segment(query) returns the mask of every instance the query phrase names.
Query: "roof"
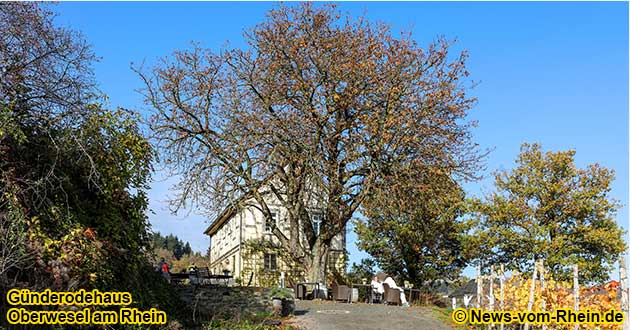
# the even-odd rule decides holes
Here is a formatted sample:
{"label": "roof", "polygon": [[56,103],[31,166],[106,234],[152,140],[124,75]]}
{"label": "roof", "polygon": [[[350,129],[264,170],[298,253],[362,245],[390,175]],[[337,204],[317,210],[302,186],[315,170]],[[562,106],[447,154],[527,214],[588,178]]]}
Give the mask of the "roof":
{"label": "roof", "polygon": [[[466,283],[462,286],[456,289],[448,295],[450,298],[455,297],[462,297],[466,295],[477,295],[477,279],[471,279]],[[487,278],[483,278],[482,289],[482,294],[486,295],[487,294],[489,279]],[[492,286],[496,287],[500,286],[500,279],[496,276],[493,281],[494,285]]]}
{"label": "roof", "polygon": [[203,233],[212,237],[223,225],[226,222],[236,214],[238,208],[233,205],[230,205],[222,211],[219,215]]}
{"label": "roof", "polygon": [[240,197],[229,205],[224,209],[203,233],[209,236],[213,236],[227,221],[233,217],[242,206],[242,201],[246,200],[251,198],[251,193],[247,193]]}
{"label": "roof", "polygon": [[470,280],[461,287],[456,289],[450,295],[449,293],[449,297],[462,297],[465,295],[476,295],[477,291],[477,284],[475,280],[473,279],[474,280]]}

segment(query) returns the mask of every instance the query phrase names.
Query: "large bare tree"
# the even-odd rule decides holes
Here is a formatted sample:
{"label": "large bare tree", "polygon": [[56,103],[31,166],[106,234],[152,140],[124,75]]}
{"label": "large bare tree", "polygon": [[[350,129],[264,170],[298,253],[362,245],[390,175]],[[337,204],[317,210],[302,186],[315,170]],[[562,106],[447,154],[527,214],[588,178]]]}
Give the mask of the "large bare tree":
{"label": "large bare tree", "polygon": [[[386,25],[372,23],[362,18],[342,17],[333,5],[300,4],[272,9],[263,22],[243,34],[248,46],[244,49],[226,49],[216,52],[199,47],[174,53],[149,70],[136,68],[147,86],[143,91],[149,106],[154,109],[151,125],[164,161],[181,179],[174,207],[180,207],[192,202],[213,212],[248,195],[255,200],[267,219],[271,218],[268,200],[278,200],[288,211],[289,235],[284,235],[279,228],[273,228],[274,234],[296,263],[303,265],[310,280],[323,282],[327,273],[326,266],[332,239],[345,229],[347,223],[358,210],[377,180],[410,165],[444,170],[461,178],[471,178],[477,169],[479,153],[470,136],[471,123],[465,117],[476,101],[466,94],[468,73],[465,68],[466,53],[448,54],[450,43],[441,39],[421,49],[408,33],[395,39]],[[312,229],[308,210],[314,198],[324,206],[324,218],[318,236]]]}

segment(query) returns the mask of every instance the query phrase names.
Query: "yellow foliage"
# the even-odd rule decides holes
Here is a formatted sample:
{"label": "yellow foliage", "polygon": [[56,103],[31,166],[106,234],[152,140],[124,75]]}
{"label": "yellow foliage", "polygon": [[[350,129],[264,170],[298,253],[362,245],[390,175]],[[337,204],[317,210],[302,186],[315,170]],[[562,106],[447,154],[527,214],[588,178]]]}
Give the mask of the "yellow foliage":
{"label": "yellow foliage", "polygon": [[[544,298],[545,304],[545,310],[550,311],[562,308],[574,308],[574,299],[572,283],[555,281],[552,279],[545,279],[545,289],[542,291],[539,280],[536,283],[533,311],[542,311],[542,303]],[[618,282],[612,281],[606,284],[590,287],[581,286],[579,296],[579,306],[580,310],[588,309],[592,311],[605,312],[611,309],[617,310],[621,310],[621,302],[618,295]],[[528,301],[532,278],[527,279],[520,276],[512,276],[504,282],[504,310],[515,311],[523,311],[527,310]],[[620,325],[581,325],[580,329],[620,329]],[[498,287],[494,290],[496,310],[500,309],[500,291]],[[552,324],[547,327],[549,329],[573,329],[573,325],[564,325]],[[541,326],[534,326],[531,328],[538,328]]]}

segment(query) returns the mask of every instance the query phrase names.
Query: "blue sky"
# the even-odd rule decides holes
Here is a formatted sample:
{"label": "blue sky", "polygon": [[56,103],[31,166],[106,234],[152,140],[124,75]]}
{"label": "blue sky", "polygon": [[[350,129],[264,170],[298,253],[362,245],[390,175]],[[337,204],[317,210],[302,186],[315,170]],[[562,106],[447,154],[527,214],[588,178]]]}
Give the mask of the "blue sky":
{"label": "blue sky", "polygon": [[[394,32],[410,30],[422,46],[440,36],[458,39],[455,49],[467,49],[470,53],[468,64],[472,79],[479,83],[471,92],[478,97],[478,103],[471,113],[471,119],[479,120],[479,126],[474,132],[475,139],[482,147],[494,148],[487,161],[486,179],[465,186],[468,193],[478,195],[493,188],[488,174],[495,170],[512,168],[522,142],[540,142],[546,150],[576,149],[576,163],[581,167],[596,162],[615,170],[617,176],[611,195],[624,204],[617,216],[618,222],[628,229],[628,89],[628,2],[397,2],[345,2],[339,4],[340,10],[390,24]],[[233,47],[243,46],[242,30],[257,24],[274,4],[265,2],[202,3],[198,2],[112,2],[64,2],[52,8],[58,13],[57,23],[80,30],[102,60],[95,65],[95,72],[102,91],[109,95],[110,105],[146,111],[139,94],[135,91],[142,86],[140,79],[130,69],[130,62],[150,64],[175,50],[189,47],[191,41],[199,42],[204,47],[218,49],[228,40]],[[208,224],[206,218],[193,214],[170,215],[165,206],[173,180],[158,173],[149,195],[152,212],[150,218],[154,231],[174,234],[191,243],[193,249],[205,252],[210,241],[202,233]],[[348,244],[351,261],[357,261],[364,256],[354,245],[355,234],[350,233]]]}

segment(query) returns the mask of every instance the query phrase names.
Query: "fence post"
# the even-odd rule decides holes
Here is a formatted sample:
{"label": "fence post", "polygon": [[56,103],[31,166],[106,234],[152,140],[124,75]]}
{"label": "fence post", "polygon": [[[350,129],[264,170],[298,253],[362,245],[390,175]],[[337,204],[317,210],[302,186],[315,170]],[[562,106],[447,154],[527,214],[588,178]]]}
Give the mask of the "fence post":
{"label": "fence post", "polygon": [[[495,274],[495,270],[494,265],[490,266],[489,287],[489,292],[488,296],[489,304],[489,310],[494,311],[495,303],[494,291],[493,289]],[[494,329],[495,324],[491,324],[489,328]]]}
{"label": "fence post", "polygon": [[482,300],[481,301],[483,288],[482,286],[481,269],[481,261],[477,268],[477,291],[476,295],[477,301],[477,308],[481,308],[481,304]]}
{"label": "fence post", "polygon": [[489,292],[489,309],[493,311],[495,306],[494,302],[495,302],[494,296],[494,292],[493,287],[495,275],[495,270],[494,265],[491,265],[490,270]]}
{"label": "fence post", "polygon": [[[541,303],[542,311],[546,311],[546,303],[544,294],[545,286],[545,273],[546,273],[544,265],[544,259],[540,259],[539,271],[540,275],[541,293]],[[544,324],[542,326],[542,330],[546,330],[548,325]]]}
{"label": "fence post", "polygon": [[[504,289],[505,271],[504,264],[501,264],[500,267],[500,307],[501,311],[505,311],[504,300]],[[500,325],[500,330],[504,330],[504,325],[502,322]]]}
{"label": "fence post", "polygon": [[[574,263],[573,268],[573,285],[574,305],[574,310],[575,312],[579,311],[579,291],[578,270],[578,265]],[[579,328],[579,324],[575,323],[577,324],[574,324],[574,330],[580,329]]]}
{"label": "fence post", "polygon": [[622,330],[630,330],[629,308],[628,295],[628,283],[626,267],[626,254],[624,253],[621,257],[619,261],[620,280],[621,300],[621,308],[624,315],[624,321],[622,326]]}
{"label": "fence post", "polygon": [[[528,301],[528,305],[527,310],[531,312],[534,303],[535,293],[535,286],[537,275],[537,269],[538,261],[534,259],[534,268],[532,274],[532,278],[529,295]],[[529,323],[525,323],[524,328],[525,330],[529,330],[530,325]]]}

